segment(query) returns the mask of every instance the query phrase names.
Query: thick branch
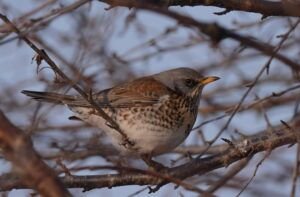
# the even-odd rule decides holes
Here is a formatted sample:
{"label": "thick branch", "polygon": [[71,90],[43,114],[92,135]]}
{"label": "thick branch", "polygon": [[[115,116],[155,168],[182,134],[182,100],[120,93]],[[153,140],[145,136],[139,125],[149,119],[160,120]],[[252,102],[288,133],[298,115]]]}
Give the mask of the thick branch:
{"label": "thick branch", "polygon": [[[229,11],[235,10],[236,11],[241,11],[257,13],[261,14],[264,16],[295,16],[300,17],[300,4],[295,1],[276,1],[278,2],[263,0],[245,0],[241,1],[233,0],[153,0],[146,2],[151,2],[155,5],[168,7],[173,6],[213,6],[225,9]],[[113,7],[118,6],[129,7],[133,7],[141,2],[140,0],[98,0],[108,4]]]}
{"label": "thick branch", "polygon": [[[272,150],[278,147],[291,144],[297,143],[297,136],[299,136],[300,131],[300,122],[299,120],[289,124],[294,128],[292,129],[287,128],[287,126],[277,126],[272,133],[268,131],[264,131],[252,136],[233,143],[235,145],[233,146],[228,145],[226,149],[219,153],[205,158],[194,159],[190,162],[171,169],[167,175],[174,178],[182,180],[195,175],[202,175],[219,168],[225,167],[237,161],[254,155],[259,152]],[[139,172],[133,172],[128,173],[100,175],[84,176],[70,176],[62,177],[62,180],[67,188],[81,188],[90,189],[108,187],[112,187],[128,185],[154,185],[165,184],[169,182],[162,178]],[[9,190],[15,188],[27,188],[26,186],[21,184],[15,179],[5,179],[5,181],[0,181],[0,183],[2,190]]]}
{"label": "thick branch", "polygon": [[[134,7],[140,9],[148,10],[171,18],[175,20],[179,23],[185,26],[198,28],[197,29],[201,32],[211,38],[212,41],[216,43],[229,38],[234,40],[246,46],[257,50],[268,56],[273,56],[280,61],[288,66],[292,69],[296,71],[300,71],[300,64],[277,52],[274,51],[278,50],[273,46],[267,43],[252,38],[248,36],[244,36],[223,27],[215,23],[208,23],[199,21],[192,18],[188,16],[183,15],[167,9],[156,6],[156,4],[143,3],[139,1],[122,1],[121,5],[125,5],[127,2],[127,7]],[[119,6],[120,1],[104,1],[109,3],[113,6]],[[295,29],[298,25],[299,21],[291,28]]]}
{"label": "thick branch", "polygon": [[54,197],[61,196],[70,196],[69,192],[64,188],[62,183],[56,176],[56,175],[42,160],[38,154],[34,151],[31,140],[20,130],[11,123],[0,110],[0,146],[2,150],[4,156],[7,160],[11,161],[13,165],[15,170],[22,178],[21,182],[28,187],[36,189],[42,196]]}

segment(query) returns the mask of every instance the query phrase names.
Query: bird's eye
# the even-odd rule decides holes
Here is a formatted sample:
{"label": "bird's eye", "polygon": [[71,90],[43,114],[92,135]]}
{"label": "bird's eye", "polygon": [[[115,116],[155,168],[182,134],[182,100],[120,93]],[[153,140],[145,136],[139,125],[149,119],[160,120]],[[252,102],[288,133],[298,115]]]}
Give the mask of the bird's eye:
{"label": "bird's eye", "polygon": [[197,84],[197,82],[191,79],[186,79],[185,81],[185,85],[188,87],[192,88],[193,87]]}

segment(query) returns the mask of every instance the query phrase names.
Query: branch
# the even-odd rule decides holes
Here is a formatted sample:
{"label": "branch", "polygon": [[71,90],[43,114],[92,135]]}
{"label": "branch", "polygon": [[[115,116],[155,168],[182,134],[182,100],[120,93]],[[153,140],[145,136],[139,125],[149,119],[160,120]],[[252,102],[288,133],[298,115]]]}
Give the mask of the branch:
{"label": "branch", "polygon": [[[172,178],[182,180],[195,175],[201,175],[223,167],[227,167],[234,162],[250,157],[260,152],[269,151],[282,146],[296,143],[300,133],[300,120],[294,120],[292,123],[282,125],[275,127],[273,132],[268,131],[264,131],[244,139],[242,139],[236,142],[232,142],[233,145],[229,145],[220,152],[214,155],[203,158],[195,159],[185,164],[172,168],[165,174],[160,177],[149,174],[141,173],[145,171],[140,170],[124,173],[125,171],[119,174],[94,175],[84,176],[77,176],[71,175],[60,178],[67,188],[81,188],[90,189],[107,187],[111,188],[112,187],[130,185],[163,185],[169,183]],[[15,179],[7,179],[6,177],[5,181],[0,181],[1,190],[10,190],[14,188],[29,188],[26,186],[21,184]],[[169,177],[168,181],[162,177]],[[293,129],[290,128],[292,124]]]}
{"label": "branch", "polygon": [[[277,52],[276,53],[277,48],[267,43],[245,36],[239,34],[229,30],[215,23],[211,23],[201,22],[194,19],[190,17],[177,13],[173,11],[152,6],[140,4],[136,5],[137,8],[148,10],[172,18],[182,25],[190,27],[194,27],[207,36],[211,38],[211,40],[217,43],[225,39],[229,38],[241,43],[246,46],[257,50],[268,56],[272,56],[288,66],[293,70],[298,71],[300,70],[300,65],[296,62]],[[297,26],[299,24],[299,20],[292,26],[293,31]]]}
{"label": "branch", "polygon": [[[240,11],[251,12],[261,14],[265,17],[268,16],[291,16],[300,17],[300,4],[295,1],[276,1],[278,2],[263,0],[245,0],[241,1],[233,0],[174,0],[170,1],[166,0],[150,0],[149,2],[157,6],[162,6],[166,7],[175,6],[213,6],[226,9],[226,11]],[[112,7],[120,6],[124,7],[128,7],[130,8],[142,2],[139,0],[97,0],[105,3],[110,5]]]}
{"label": "branch", "polygon": [[0,146],[4,156],[7,160],[11,161],[15,170],[17,174],[21,176],[21,183],[26,186],[31,188],[35,188],[42,196],[53,197],[61,196],[62,197],[67,196],[71,196],[69,192],[66,190],[61,182],[56,176],[56,175],[42,160],[38,154],[34,151],[32,143],[29,137],[28,137],[20,130],[11,123],[0,110]]}
{"label": "branch", "polygon": [[[201,32],[212,39],[216,44],[225,39],[229,38],[234,40],[248,47],[255,49],[268,56],[272,56],[288,66],[295,71],[300,71],[300,64],[279,53],[275,53],[277,48],[269,44],[250,37],[248,36],[244,36],[225,28],[215,23],[209,23],[198,21],[192,18],[175,12],[161,7],[159,7],[153,4],[153,1],[146,3],[142,3],[139,1],[126,1],[112,0],[102,1],[108,3],[113,7],[123,5],[121,6],[134,7],[140,9],[148,10],[171,18],[175,20],[179,23],[185,26],[198,28],[197,29]],[[291,29],[295,29],[299,23],[299,19],[298,22]]]}
{"label": "branch", "polygon": [[20,38],[34,50],[37,54],[38,55],[36,59],[39,59],[39,61],[45,60],[55,73],[57,74],[63,79],[68,82],[69,85],[75,90],[96,110],[98,114],[106,120],[111,127],[123,137],[123,145],[129,145],[129,147],[133,145],[133,142],[131,142],[126,134],[121,130],[119,126],[111,117],[106,114],[98,104],[94,101],[92,91],[88,94],[78,85],[65,74],[55,63],[48,55],[45,50],[39,48],[24,35],[23,35],[17,27],[4,15],[0,13],[0,17],[6,24],[10,26],[11,30],[17,34]]}

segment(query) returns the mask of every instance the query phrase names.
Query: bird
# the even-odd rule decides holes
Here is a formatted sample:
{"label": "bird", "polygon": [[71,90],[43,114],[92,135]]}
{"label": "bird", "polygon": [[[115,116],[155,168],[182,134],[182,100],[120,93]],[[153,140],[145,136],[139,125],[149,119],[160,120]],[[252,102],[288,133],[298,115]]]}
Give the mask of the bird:
{"label": "bird", "polygon": [[[61,104],[65,105],[74,113],[75,117],[91,125],[99,128],[105,132],[110,138],[114,146],[121,154],[128,155],[140,155],[148,165],[155,165],[152,157],[168,152],[174,149],[186,139],[192,129],[197,117],[199,103],[204,86],[219,79],[219,77],[213,76],[203,76],[194,69],[185,67],[180,67],[130,81],[115,86],[92,94],[92,98],[95,104],[103,110],[118,126],[122,133],[110,125],[106,119],[100,115],[90,102],[78,95],[67,95],[51,92],[41,92],[37,91],[23,90],[22,93],[36,100],[46,102]],[[124,143],[123,132],[131,144]]]}

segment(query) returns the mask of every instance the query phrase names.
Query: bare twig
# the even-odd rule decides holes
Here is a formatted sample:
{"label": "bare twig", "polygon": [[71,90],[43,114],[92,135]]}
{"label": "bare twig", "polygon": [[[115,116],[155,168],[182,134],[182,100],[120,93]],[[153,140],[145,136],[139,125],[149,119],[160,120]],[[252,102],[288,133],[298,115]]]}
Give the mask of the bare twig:
{"label": "bare twig", "polygon": [[299,174],[300,157],[300,145],[298,141],[296,153],[296,157],[295,161],[296,160],[294,169],[293,173],[292,182],[292,187],[290,195],[291,197],[295,197],[296,195],[297,181]]}
{"label": "bare twig", "polygon": [[96,109],[100,116],[101,116],[107,121],[108,121],[112,128],[114,128],[116,132],[119,132],[124,139],[124,143],[125,145],[129,145],[129,147],[134,144],[129,140],[129,139],[127,135],[120,129],[118,124],[101,109],[93,99],[93,97],[88,94],[83,90],[67,76],[61,70],[47,54],[44,50],[40,49],[32,42],[25,36],[21,34],[21,33],[15,25],[4,15],[0,14],[0,18],[6,23],[11,26],[12,30],[19,35],[21,39],[25,41],[39,56],[48,63],[48,64],[53,70],[56,73],[65,80],[85,99]]}
{"label": "bare twig", "polygon": [[271,150],[268,150],[264,156],[257,164],[253,173],[253,174],[249,180],[250,181],[247,181],[246,185],[242,187],[241,191],[237,194],[237,197],[238,197],[242,194],[243,190],[244,192],[245,190],[253,180],[256,175],[257,172],[260,165],[262,165],[263,161],[271,154]]}

